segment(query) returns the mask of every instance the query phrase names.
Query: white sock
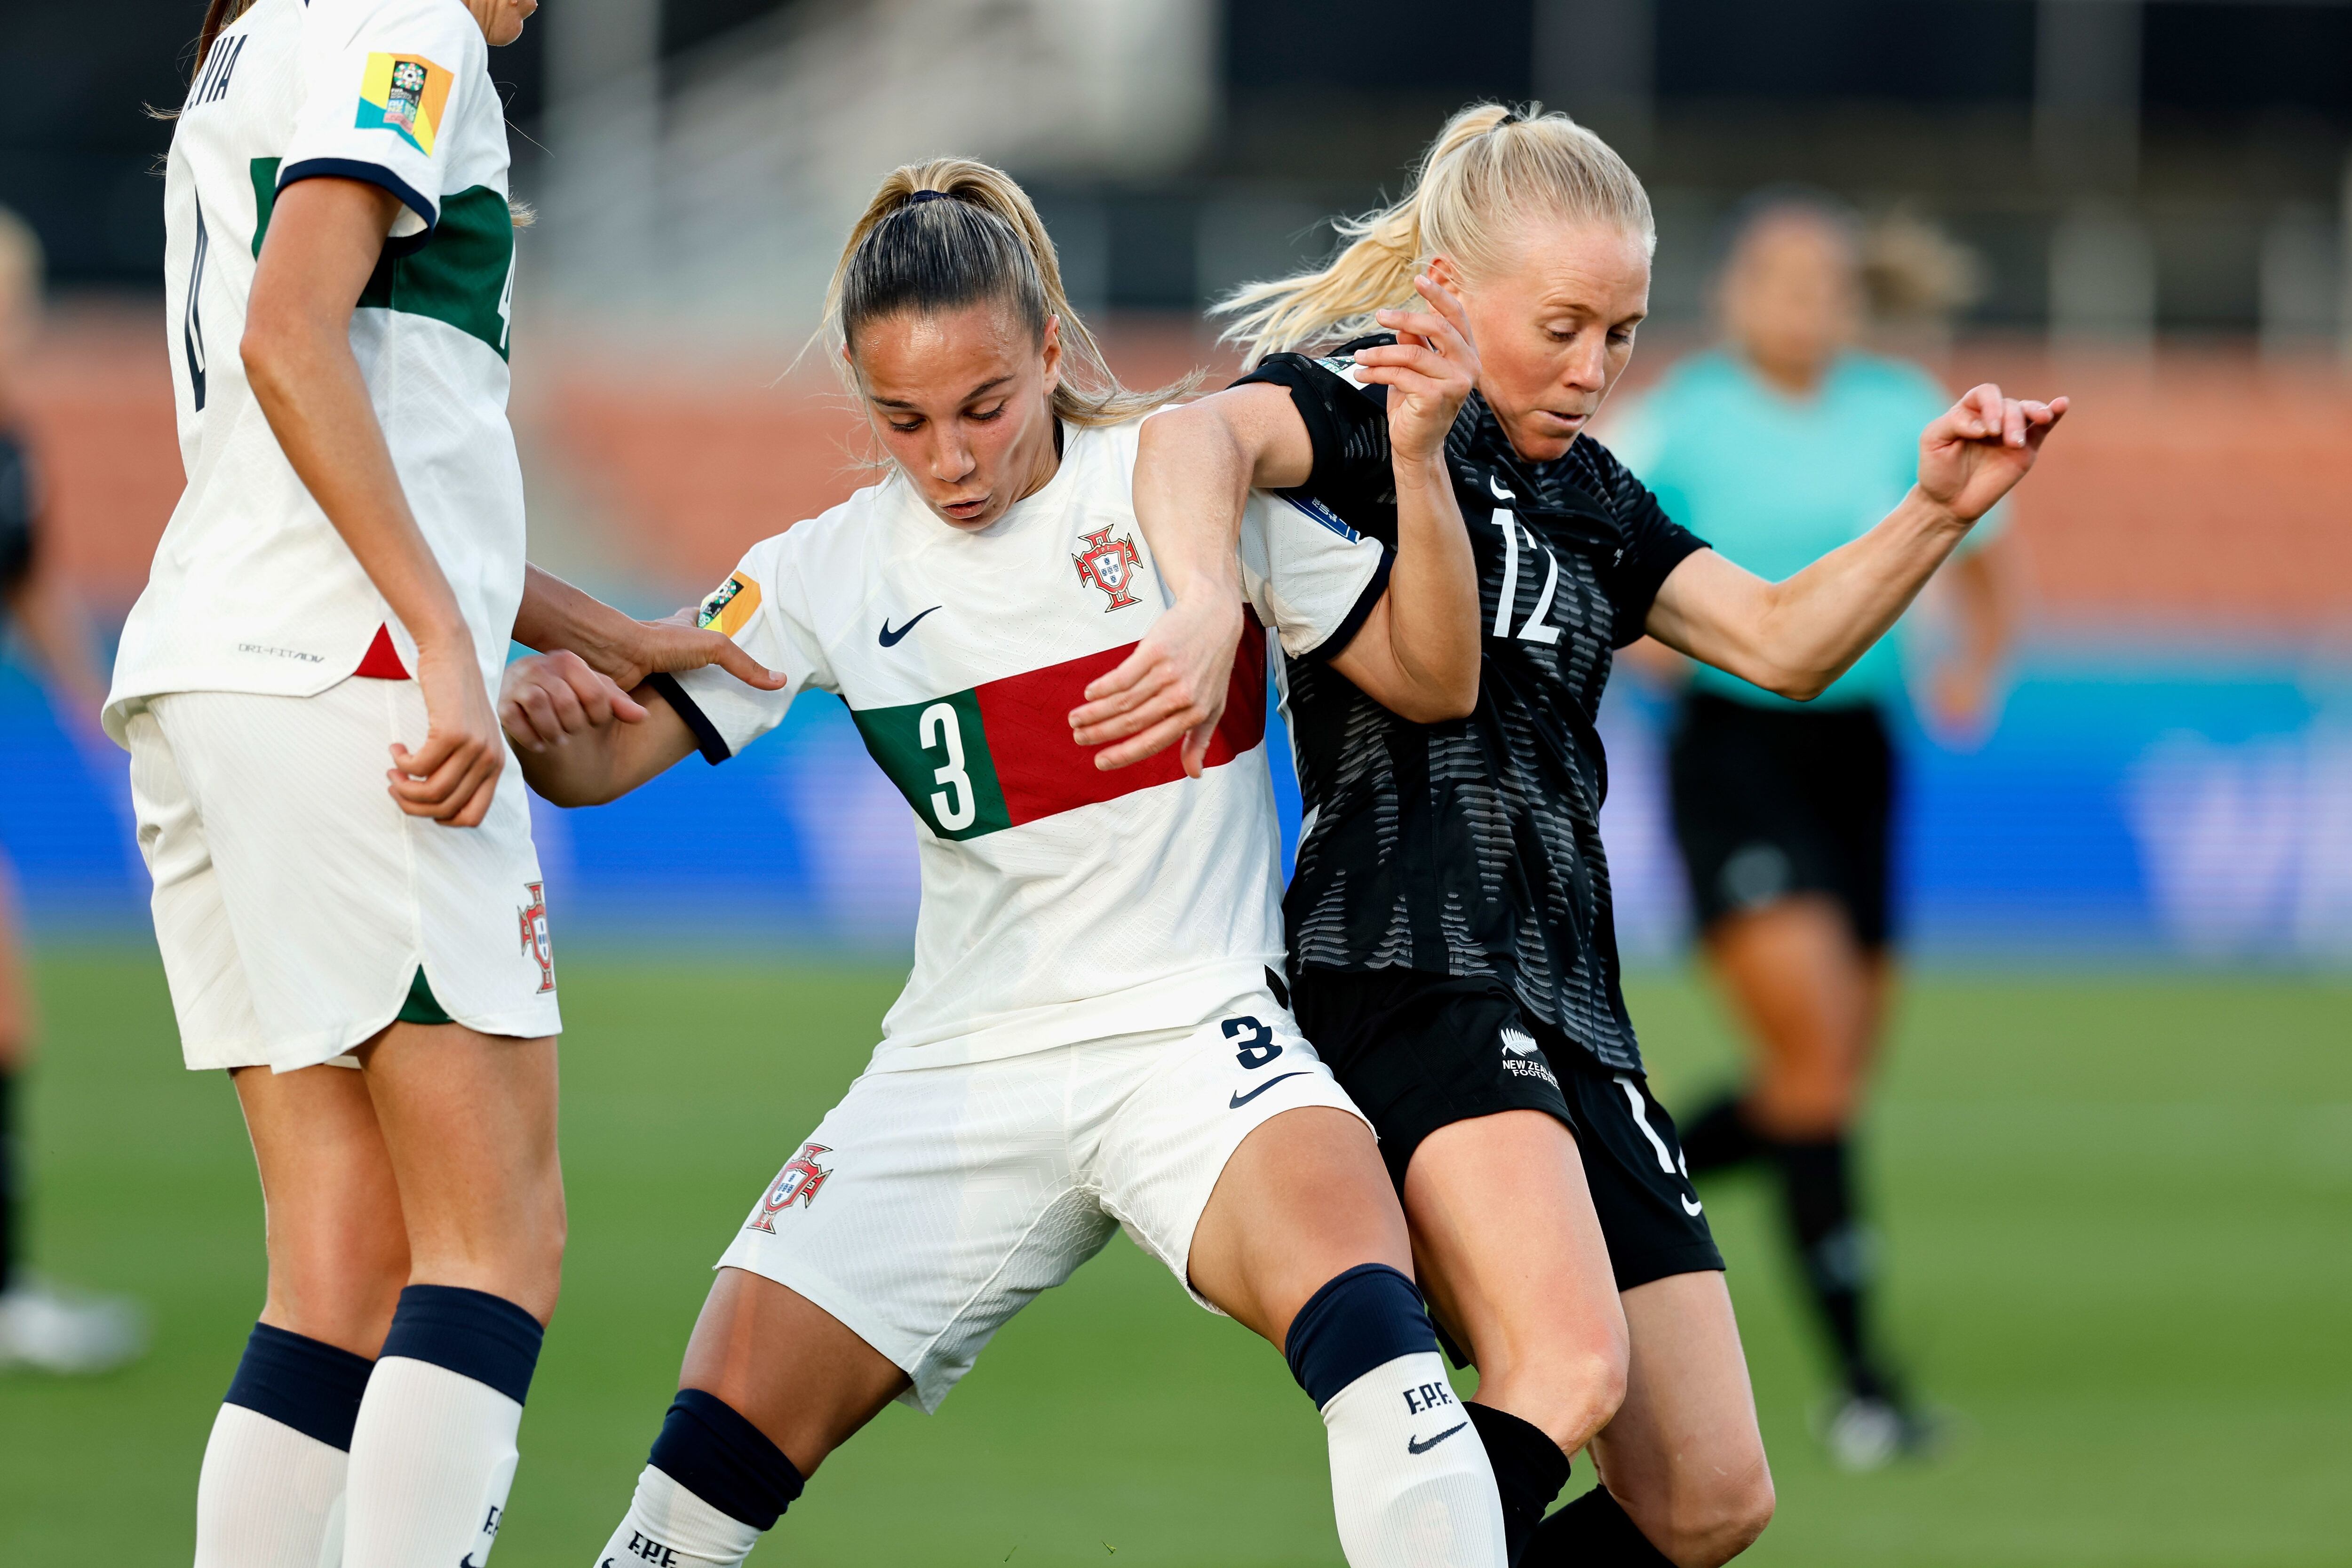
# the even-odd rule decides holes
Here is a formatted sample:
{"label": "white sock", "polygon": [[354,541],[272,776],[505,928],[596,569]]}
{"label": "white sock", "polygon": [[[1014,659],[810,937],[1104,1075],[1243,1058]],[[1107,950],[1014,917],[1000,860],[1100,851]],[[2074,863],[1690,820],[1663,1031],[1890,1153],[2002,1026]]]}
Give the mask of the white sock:
{"label": "white sock", "polygon": [[761,1539],[761,1532],[707,1502],[656,1467],[649,1465],[641,1473],[628,1513],[596,1560],[596,1568],[737,1568]]}
{"label": "white sock", "polygon": [[1440,1356],[1433,1351],[1402,1355],[1362,1374],[1323,1405],[1338,1527],[1344,1554],[1352,1568],[1506,1568],[1504,1525],[1493,1472],[1477,1432],[1453,1394]]}
{"label": "white sock", "polygon": [[344,1561],[349,1568],[481,1568],[490,1554],[519,1458],[517,1440],[522,1405],[484,1384],[438,1365],[404,1356],[387,1355],[377,1361],[360,1409],[350,1460]]}
{"label": "white sock", "polygon": [[194,1568],[334,1568],[341,1555],[341,1514],[349,1458],[344,1452],[240,1405],[222,1405],[205,1449],[199,1480]]}

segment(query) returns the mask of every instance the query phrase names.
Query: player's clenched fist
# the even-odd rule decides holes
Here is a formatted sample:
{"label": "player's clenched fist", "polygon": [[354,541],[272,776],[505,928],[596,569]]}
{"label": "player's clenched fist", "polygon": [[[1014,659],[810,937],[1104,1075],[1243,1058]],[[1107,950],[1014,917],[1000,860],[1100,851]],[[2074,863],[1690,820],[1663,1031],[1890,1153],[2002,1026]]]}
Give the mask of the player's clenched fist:
{"label": "player's clenched fist", "polygon": [[570,651],[525,658],[509,666],[503,680],[498,713],[507,734],[518,749],[537,753],[565,743],[572,737],[618,721],[635,723],[646,719],[647,710],[611,680]]}

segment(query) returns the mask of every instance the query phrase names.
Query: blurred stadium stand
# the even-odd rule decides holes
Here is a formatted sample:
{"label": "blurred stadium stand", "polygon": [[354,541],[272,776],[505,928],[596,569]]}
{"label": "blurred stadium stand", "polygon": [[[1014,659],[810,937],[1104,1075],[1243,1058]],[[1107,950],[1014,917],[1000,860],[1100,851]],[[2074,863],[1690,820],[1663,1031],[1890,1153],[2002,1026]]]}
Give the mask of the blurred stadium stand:
{"label": "blurred stadium stand", "polygon": [[[2083,0],[1498,0],[1430,19],[1401,0],[560,0],[495,67],[510,89],[520,186],[544,217],[528,237],[515,377],[539,559],[641,610],[667,610],[722,577],[742,547],[854,489],[857,424],[803,344],[841,234],[888,165],[950,150],[1004,161],[1037,190],[1082,308],[1097,312],[1130,381],[1229,363],[1193,322],[1216,291],[1319,257],[1331,242],[1325,217],[1390,192],[1442,115],[1472,96],[1538,97],[1606,130],[1652,184],[1661,223],[1655,311],[1636,382],[1705,338],[1705,286],[1726,212],[1756,186],[1794,180],[1937,223],[1981,258],[1984,289],[1950,333],[1915,342],[1948,376],[2074,395],[2077,413],[2017,507],[2031,628],[2000,728],[1976,746],[1917,742],[1904,871],[1921,942],[1937,952],[2343,963],[2352,947],[2352,5]],[[41,357],[32,425],[53,479],[55,542],[95,605],[121,615],[181,483],[153,289],[162,233],[151,163],[168,134],[138,106],[175,100],[193,0],[119,0],[105,30],[42,6],[0,32],[0,191],[47,238],[61,300]],[[885,943],[901,939],[915,895],[907,823],[835,704],[817,703],[742,763],[673,776],[625,805],[549,824],[551,877],[581,926],[707,932],[720,904],[739,931]],[[141,884],[109,795],[114,763],[79,758],[16,672],[0,675],[12,805],[0,821],[37,920],[131,924]],[[1658,801],[1654,700],[1622,681],[1612,717],[1614,863],[1631,951],[1672,952],[1682,914]]]}

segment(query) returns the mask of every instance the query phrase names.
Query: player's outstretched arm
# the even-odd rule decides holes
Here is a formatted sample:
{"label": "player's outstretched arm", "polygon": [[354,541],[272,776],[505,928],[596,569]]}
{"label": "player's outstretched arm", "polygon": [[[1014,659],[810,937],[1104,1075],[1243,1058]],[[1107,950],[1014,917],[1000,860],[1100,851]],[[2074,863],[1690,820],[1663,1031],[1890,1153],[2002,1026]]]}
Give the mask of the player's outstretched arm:
{"label": "player's outstretched arm", "polygon": [[1199,778],[1211,736],[1224,705],[1243,619],[1237,541],[1248,490],[1256,486],[1279,488],[1305,483],[1312,469],[1312,450],[1305,425],[1282,387],[1255,384],[1222,392],[1150,418],[1142,427],[1132,488],[1136,513],[1173,602],[1121,665],[1087,686],[1085,704],[1070,714],[1076,741],[1100,748],[1095,765],[1106,770],[1130,765],[1181,742],[1186,773]]}
{"label": "player's outstretched arm", "polygon": [[2027,474],[2069,404],[2063,396],[2046,403],[2009,399],[1990,383],[1973,389],[1923,432],[1917,482],[1904,501],[1872,531],[1779,584],[1768,583],[1708,550],[1686,557],[1662,584],[1644,626],[1659,641],[1781,695],[1803,701],[1820,694],[1893,626],[1971,526]]}
{"label": "player's outstretched arm", "polygon": [[572,653],[561,652],[517,660],[505,672],[499,711],[530,787],[552,803],[565,806],[596,805],[618,797],[660,773],[695,750],[694,737],[678,713],[649,685],[628,694]]}
{"label": "player's outstretched arm", "polygon": [[1386,406],[1398,504],[1397,549],[1387,591],[1349,644],[1331,658],[1331,667],[1391,711],[1415,722],[1433,723],[1466,716],[1476,703],[1482,658],[1477,569],[1448,470],[1444,444],[1457,414],[1476,383],[1479,364],[1462,306],[1452,293],[1425,275],[1414,285],[1431,308],[1424,311],[1381,310],[1377,319],[1398,334],[1397,343],[1357,352],[1360,380],[1389,386]]}
{"label": "player's outstretched arm", "polygon": [[696,627],[689,620],[637,621],[537,566],[527,566],[524,595],[513,632],[515,641],[542,653],[571,651],[625,691],[635,689],[651,674],[684,672],[715,664],[759,690],[781,690],[787,679],[754,661],[733,639],[718,631]]}

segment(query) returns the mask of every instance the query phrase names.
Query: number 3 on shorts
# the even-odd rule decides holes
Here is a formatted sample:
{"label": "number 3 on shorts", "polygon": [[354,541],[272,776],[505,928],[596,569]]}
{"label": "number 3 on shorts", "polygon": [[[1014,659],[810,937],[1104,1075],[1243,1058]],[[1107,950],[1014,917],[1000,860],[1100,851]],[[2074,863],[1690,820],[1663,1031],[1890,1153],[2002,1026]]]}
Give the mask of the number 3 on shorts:
{"label": "number 3 on shorts", "polygon": [[1262,1068],[1280,1055],[1284,1047],[1274,1042],[1272,1030],[1255,1016],[1242,1016],[1223,1020],[1220,1027],[1227,1039],[1239,1041],[1236,1058],[1242,1067],[1248,1069]]}

